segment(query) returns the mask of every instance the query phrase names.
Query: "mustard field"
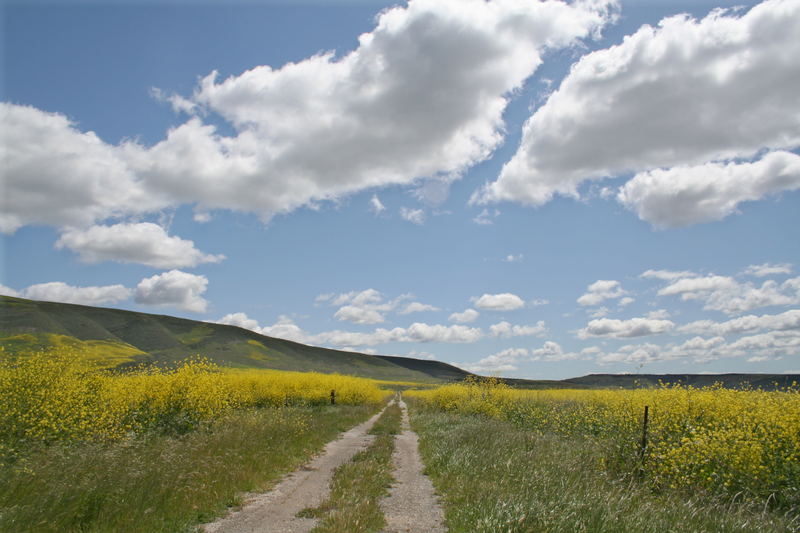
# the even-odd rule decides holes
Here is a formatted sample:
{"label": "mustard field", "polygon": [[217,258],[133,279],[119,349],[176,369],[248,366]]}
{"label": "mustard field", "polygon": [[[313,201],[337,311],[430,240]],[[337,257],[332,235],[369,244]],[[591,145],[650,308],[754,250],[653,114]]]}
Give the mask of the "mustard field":
{"label": "mustard field", "polygon": [[[720,494],[729,500],[742,499],[759,500],[789,507],[800,505],[800,388],[769,392],[758,390],[734,390],[718,388],[664,387],[656,389],[619,390],[514,390],[492,380],[444,386],[433,390],[406,392],[427,407],[448,411],[481,414],[508,421],[531,431],[595,440],[604,451],[596,469],[645,479],[657,489],[669,488]],[[643,443],[645,405],[649,412],[646,439]]]}
{"label": "mustard field", "polygon": [[112,441],[157,429],[186,432],[237,409],[274,406],[309,406],[329,403],[332,389],[337,404],[358,405],[381,402],[389,393],[372,380],[339,375],[247,369],[223,369],[203,359],[188,360],[173,369],[145,367],[122,373],[99,369],[87,362],[81,354],[62,350],[39,353],[17,358],[0,357],[0,458],[10,458],[34,445],[81,441]]}

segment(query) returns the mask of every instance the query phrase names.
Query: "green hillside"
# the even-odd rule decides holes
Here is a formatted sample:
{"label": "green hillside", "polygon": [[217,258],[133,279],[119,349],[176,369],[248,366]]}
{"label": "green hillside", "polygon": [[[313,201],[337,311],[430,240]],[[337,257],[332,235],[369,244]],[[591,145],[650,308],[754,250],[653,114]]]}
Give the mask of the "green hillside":
{"label": "green hillside", "polygon": [[388,358],[309,346],[290,341],[264,336],[239,327],[195,321],[168,316],[70,304],[36,301],[0,295],[0,345],[10,354],[57,346],[74,348],[97,364],[112,367],[143,363],[167,364],[195,355],[204,356],[223,366],[349,374],[379,379],[413,381],[434,381],[460,379],[468,373],[445,363],[392,357]]}
{"label": "green hillside", "polygon": [[[10,355],[54,347],[64,347],[84,355],[87,360],[104,367],[122,367],[144,363],[168,364],[195,355],[207,357],[222,366],[348,374],[379,379],[424,382],[461,381],[471,373],[443,362],[392,356],[379,356],[315,347],[262,335],[239,327],[115,309],[29,300],[0,295],[0,346]],[[766,389],[789,386],[795,381],[800,382],[800,375],[762,374],[676,375],[646,374],[592,374],[559,381],[551,380],[503,379],[510,386],[529,389],[552,388],[625,388],[654,387],[661,383],[691,385],[697,387],[719,383],[728,388],[747,386]]]}

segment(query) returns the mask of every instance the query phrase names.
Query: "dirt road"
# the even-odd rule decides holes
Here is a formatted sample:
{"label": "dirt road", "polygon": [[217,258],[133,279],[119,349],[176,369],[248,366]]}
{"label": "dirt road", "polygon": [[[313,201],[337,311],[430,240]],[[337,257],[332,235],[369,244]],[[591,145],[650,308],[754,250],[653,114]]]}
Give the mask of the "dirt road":
{"label": "dirt road", "polygon": [[295,517],[302,509],[319,506],[328,494],[330,481],[335,468],[349,460],[358,452],[367,448],[374,438],[368,432],[381,413],[344,433],[337,439],[329,443],[322,454],[303,467],[288,476],[269,492],[255,496],[245,503],[243,508],[217,521],[203,526],[206,533],[306,533],[316,525],[317,519]]}
{"label": "dirt road", "polygon": [[390,494],[381,504],[387,523],[384,533],[445,533],[443,510],[439,504],[430,479],[423,474],[423,465],[418,449],[418,435],[410,429],[407,407],[401,399],[399,404],[403,412],[402,426],[404,430],[397,436],[393,459],[395,467],[394,475],[396,482],[390,490]]}
{"label": "dirt road", "polygon": [[[317,519],[296,517],[298,511],[319,506],[328,495],[333,471],[339,466],[348,461],[358,452],[367,448],[374,438],[368,432],[381,413],[344,433],[337,439],[329,443],[322,454],[300,469],[289,475],[271,491],[251,497],[242,508],[217,521],[203,526],[205,533],[309,533],[317,523]],[[390,494],[380,503],[387,522],[386,533],[444,533],[443,514],[430,481],[423,473],[423,466],[418,450],[418,436],[410,429],[407,409],[404,401],[398,400],[403,413],[401,433],[396,436],[393,457],[395,482],[390,490]]]}

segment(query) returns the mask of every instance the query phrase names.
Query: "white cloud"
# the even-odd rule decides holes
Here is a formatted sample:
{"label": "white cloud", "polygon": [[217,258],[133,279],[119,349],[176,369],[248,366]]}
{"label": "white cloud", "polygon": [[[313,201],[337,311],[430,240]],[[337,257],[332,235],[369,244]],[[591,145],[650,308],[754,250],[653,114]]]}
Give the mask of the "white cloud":
{"label": "white cloud", "polygon": [[[625,172],[750,157],[763,149],[789,149],[800,145],[800,101],[797,97],[800,47],[800,3],[793,0],[768,0],[741,14],[716,10],[700,21],[681,15],[665,18],[656,28],[644,25],[620,44],[585,55],[572,68],[555,93],[526,122],[519,150],[502,170],[498,179],[473,195],[473,203],[508,200],[539,206],[558,194],[577,197],[579,185],[586,179],[600,178]],[[711,195],[708,208],[690,200],[685,206],[678,197],[672,204],[682,206],[676,215],[653,216],[653,220],[668,225],[718,217],[725,211]],[[796,181],[789,179],[782,184],[772,181],[763,191],[792,187]],[[748,196],[761,186],[747,186]]]}
{"label": "white cloud", "polygon": [[464,311],[459,313],[458,312],[450,314],[449,320],[454,322],[463,323],[470,323],[475,321],[479,317],[480,313],[473,309],[469,308]]}
{"label": "white cloud", "polygon": [[796,355],[800,349],[800,331],[791,331],[775,331],[744,337],[730,343],[725,343],[725,338],[718,336],[709,338],[695,337],[678,344],[673,343],[662,346],[649,343],[624,346],[613,352],[597,352],[594,357],[599,364],[620,363],[636,364],[685,359],[697,363],[704,363],[725,358],[748,358],[747,362],[757,362]]}
{"label": "white cloud", "polygon": [[22,297],[21,293],[9,287],[3,286],[5,285],[0,284],[0,294],[8,296],[17,297]]}
{"label": "white cloud", "polygon": [[658,291],[660,296],[675,295],[680,295],[682,300],[699,300],[704,301],[704,309],[720,311],[729,314],[737,314],[761,307],[795,305],[800,304],[800,277],[786,280],[780,284],[772,280],[767,280],[759,287],[749,282],[741,284],[731,277],[712,275],[704,277],[699,277],[677,280]]}
{"label": "white cloud", "polygon": [[556,362],[568,360],[574,360],[578,358],[578,354],[570,352],[564,352],[563,348],[557,343],[553,341],[546,341],[541,348],[535,349],[531,351],[532,360],[535,361]]}
{"label": "white cloud", "polygon": [[385,318],[383,314],[374,308],[368,307],[362,307],[350,305],[344,305],[335,312],[334,317],[338,320],[351,322],[359,324],[371,324],[384,322]]}
{"label": "white cloud", "polygon": [[491,211],[485,207],[477,216],[472,219],[473,222],[479,225],[491,225],[494,223],[493,219],[500,215],[500,211],[495,209]]}
{"label": "white cloud", "polygon": [[583,339],[591,337],[600,337],[623,338],[646,336],[662,334],[667,332],[673,329],[675,325],[672,321],[667,320],[638,317],[626,320],[622,320],[603,318],[592,320],[588,323],[586,327],[578,331],[578,337]]}
{"label": "white cloud", "polygon": [[270,326],[266,326],[260,329],[260,333],[264,335],[307,344],[314,344],[314,340],[298,326],[293,321],[289,316],[281,315],[276,323]]}
{"label": "white cloud", "polygon": [[149,192],[141,181],[125,163],[119,149],[104,143],[92,132],[80,133],[73,123],[63,115],[41,111],[35,108],[0,102],[0,158],[3,162],[2,183],[3,193],[0,197],[0,232],[11,233],[26,224],[43,224],[55,226],[83,226],[107,217],[147,211],[164,207],[167,203]]}
{"label": "white cloud", "polygon": [[170,271],[141,280],[135,289],[134,298],[137,303],[146,305],[174,307],[188,311],[199,313],[206,312],[209,303],[201,296],[206,290],[209,281],[205,276],[186,273],[179,270],[170,270]]}
{"label": "white cloud", "polygon": [[16,294],[27,299],[50,301],[94,306],[119,302],[130,298],[131,290],[121,285],[77,287],[61,282],[49,282],[32,285]]}
{"label": "white cloud", "polygon": [[745,269],[744,274],[757,277],[764,277],[772,275],[788,274],[792,274],[792,265],[788,263],[774,264],[765,263],[758,265],[750,265]]}
{"label": "white cloud", "polygon": [[207,211],[200,210],[196,210],[193,214],[193,220],[198,223],[203,224],[210,222],[213,218],[211,213]]}
{"label": "white cloud", "polygon": [[479,374],[493,374],[497,373],[510,372],[518,370],[518,362],[523,359],[528,358],[530,354],[528,350],[523,348],[509,348],[485,357],[474,363],[452,363],[467,371]]}
{"label": "white cloud", "polygon": [[438,311],[441,309],[432,305],[420,303],[421,302],[411,302],[398,312],[398,314],[403,315],[419,312]]}
{"label": "white cloud", "polygon": [[419,209],[413,209],[405,207],[401,207],[399,212],[401,217],[402,218],[407,221],[418,225],[422,225],[425,220],[425,214],[423,210]]}
{"label": "white cloud", "polygon": [[524,301],[517,295],[510,293],[501,293],[499,294],[483,294],[481,297],[473,298],[474,306],[482,310],[501,311],[505,311],[516,310],[524,307]]}
{"label": "white cloud", "polygon": [[338,295],[322,295],[317,298],[320,302],[323,297],[331,296],[323,299],[330,300],[332,305],[338,306],[350,303],[357,306],[361,306],[369,304],[375,304],[380,302],[384,299],[380,292],[371,288],[359,292],[353,291],[346,293],[342,293]]}
{"label": "white cloud", "polygon": [[[315,300],[316,305],[324,303],[339,307],[334,316],[338,320],[351,322],[359,324],[371,324],[384,322],[386,313],[393,311],[403,302],[411,298],[411,294],[404,294],[392,300],[385,301],[383,295],[377,290],[371,288],[361,291],[352,291],[347,293],[319,295]],[[417,301],[411,304],[411,312],[426,310],[435,310],[428,307],[422,309],[417,306],[425,306]]]}
{"label": "white cloud", "polygon": [[629,305],[635,301],[635,299],[631,297],[622,297],[618,302],[618,306],[620,309],[625,307]]}
{"label": "white cloud", "polygon": [[261,333],[261,329],[259,326],[257,321],[248,317],[245,313],[238,312],[236,313],[228,314],[216,321],[216,323],[235,326]]}
{"label": "white cloud", "polygon": [[379,328],[369,333],[340,331],[339,330],[324,332],[309,337],[309,342],[337,346],[371,346],[395,342],[418,342],[427,343],[431,342],[446,343],[473,343],[485,336],[480,329],[459,325],[446,326],[442,325],[431,325],[424,323],[413,323],[407,328],[398,327],[391,329]]}
{"label": "white cloud", "polygon": [[655,270],[651,269],[640,274],[640,277],[650,279],[656,279],[666,281],[672,281],[677,279],[695,277],[699,275],[690,271]]}
{"label": "white cloud", "polygon": [[679,327],[677,331],[681,333],[691,333],[707,335],[727,336],[744,333],[750,333],[761,330],[772,330],[776,331],[789,330],[800,330],[800,310],[794,309],[779,314],[749,315],[743,316],[723,322],[717,322],[709,320],[701,320],[689,323]]}
{"label": "white cloud", "polygon": [[622,298],[628,294],[621,286],[620,282],[615,280],[598,280],[587,287],[587,292],[578,298],[577,302],[582,306],[593,306],[598,305],[606,300]]}
{"label": "white cloud", "polygon": [[670,318],[671,314],[667,310],[663,309],[658,309],[660,310],[656,310],[648,312],[646,316],[649,319],[666,319]]}
{"label": "white cloud", "polygon": [[193,267],[200,263],[218,262],[224,259],[224,255],[214,255],[206,254],[196,249],[192,241],[173,236],[169,236],[161,226],[151,223],[133,223],[108,226],[92,226],[86,229],[67,229],[56,243],[56,248],[68,248],[78,253],[81,260],[85,262],[94,263],[105,261],[116,261],[126,263],[139,263],[158,268]]}
{"label": "white cloud", "polygon": [[489,327],[491,336],[505,338],[520,336],[544,336],[548,331],[544,321],[538,321],[536,325],[513,325],[506,321],[502,321]]}
{"label": "white cloud", "polygon": [[515,255],[514,254],[510,254],[501,260],[504,262],[512,263],[513,262],[521,262],[523,259],[523,254],[519,254]]}
{"label": "white cloud", "polygon": [[656,169],[638,173],[620,189],[617,198],[622,204],[636,212],[639,218],[661,228],[680,227],[698,223],[721,220],[734,213],[741,202],[759,200],[768,195],[780,192],[800,189],[800,156],[789,152],[779,151],[769,153],[759,160],[751,163],[730,162],[726,163],[711,162],[693,166],[682,165],[666,169]]}
{"label": "white cloud", "polygon": [[[112,147],[91,132],[81,133],[63,116],[11,104],[2,104],[3,135],[0,139],[0,156],[4,163],[4,193],[0,207],[0,229],[8,233],[28,223],[85,226],[107,219],[191,202],[202,209],[232,209],[256,212],[264,218],[371,188],[393,184],[411,184],[420,178],[453,180],[469,167],[487,158],[504,138],[503,113],[510,97],[539,66],[542,51],[574,45],[582,38],[596,35],[611,18],[610,1],[565,3],[518,0],[412,0],[405,6],[386,9],[377,17],[375,29],[360,36],[355,50],[341,55],[326,52],[275,68],[263,65],[220,81],[215,71],[201,80],[191,97],[164,94],[155,89],[150,93],[195,116],[167,132],[165,139],[150,147],[131,142]],[[227,137],[201,119],[211,112],[230,122],[235,133]]]}
{"label": "white cloud", "polygon": [[370,200],[370,211],[376,215],[386,210],[386,208],[377,195],[374,193]]}
{"label": "white cloud", "polygon": [[608,315],[611,311],[607,306],[601,306],[596,308],[589,312],[589,316],[593,318],[602,318]]}

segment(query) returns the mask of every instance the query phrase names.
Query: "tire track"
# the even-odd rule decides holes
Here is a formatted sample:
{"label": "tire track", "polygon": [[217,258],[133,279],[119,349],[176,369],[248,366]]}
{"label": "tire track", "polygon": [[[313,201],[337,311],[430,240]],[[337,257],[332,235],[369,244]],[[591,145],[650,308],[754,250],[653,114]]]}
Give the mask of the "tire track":
{"label": "tire track", "polygon": [[316,524],[318,520],[311,518],[298,518],[295,514],[306,508],[319,506],[329,493],[333,470],[350,459],[358,452],[367,448],[375,437],[367,433],[383,411],[345,432],[337,439],[327,444],[322,454],[298,470],[290,474],[269,492],[256,495],[245,503],[242,508],[221,519],[203,526],[205,533],[308,533]]}

